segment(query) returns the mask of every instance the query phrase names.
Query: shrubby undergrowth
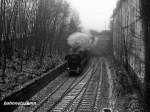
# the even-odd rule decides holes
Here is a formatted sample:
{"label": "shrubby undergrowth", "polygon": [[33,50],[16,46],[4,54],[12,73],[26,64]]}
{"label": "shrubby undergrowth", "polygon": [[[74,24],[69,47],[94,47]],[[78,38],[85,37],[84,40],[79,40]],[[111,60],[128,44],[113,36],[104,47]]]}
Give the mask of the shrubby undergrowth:
{"label": "shrubby undergrowth", "polygon": [[[20,66],[18,62],[16,61],[19,59],[17,59],[14,61],[7,60],[7,67],[5,72],[6,76],[4,80],[5,80],[4,83],[1,77],[0,80],[0,84],[1,98],[2,98],[22,87],[23,85],[40,76],[44,73],[45,73],[54,68],[58,65],[63,63],[63,59],[57,56],[58,57],[52,57],[48,56],[44,58],[43,61],[42,66],[40,63],[38,58],[33,60],[23,61],[22,71],[20,71]],[[2,71],[1,68],[0,71]]]}

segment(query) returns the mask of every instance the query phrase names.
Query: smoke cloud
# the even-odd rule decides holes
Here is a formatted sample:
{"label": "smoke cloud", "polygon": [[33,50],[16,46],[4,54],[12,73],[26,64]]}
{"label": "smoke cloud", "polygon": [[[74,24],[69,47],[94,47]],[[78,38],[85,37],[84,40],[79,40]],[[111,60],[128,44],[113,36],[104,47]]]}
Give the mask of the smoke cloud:
{"label": "smoke cloud", "polygon": [[85,33],[79,32],[77,32],[72,34],[68,37],[67,41],[69,46],[70,45],[72,48],[77,48],[78,46],[80,50],[89,50],[91,47],[91,41],[92,43],[91,35]]}
{"label": "smoke cloud", "polygon": [[78,48],[79,51],[88,50],[90,54],[90,55],[97,56],[104,54],[104,52],[108,52],[103,48],[108,46],[105,45],[106,42],[99,39],[99,37],[95,36],[94,36],[88,32],[85,33],[81,32],[77,32],[72,34],[68,37],[67,41],[68,43],[68,45],[72,48]]}

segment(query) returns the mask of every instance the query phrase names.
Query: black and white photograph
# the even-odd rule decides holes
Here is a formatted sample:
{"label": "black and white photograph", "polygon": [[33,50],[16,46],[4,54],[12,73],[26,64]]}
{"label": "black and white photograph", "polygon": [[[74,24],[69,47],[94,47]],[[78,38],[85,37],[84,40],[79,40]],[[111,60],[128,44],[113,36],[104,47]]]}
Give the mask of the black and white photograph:
{"label": "black and white photograph", "polygon": [[0,0],[0,112],[150,112],[150,0]]}

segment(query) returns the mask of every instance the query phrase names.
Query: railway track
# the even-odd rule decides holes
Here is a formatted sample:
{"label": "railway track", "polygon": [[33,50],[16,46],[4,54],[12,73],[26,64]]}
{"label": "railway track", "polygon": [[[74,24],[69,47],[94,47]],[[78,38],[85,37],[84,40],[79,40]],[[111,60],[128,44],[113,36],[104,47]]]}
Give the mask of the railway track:
{"label": "railway track", "polygon": [[85,77],[83,82],[83,80],[79,83],[67,94],[63,97],[59,103],[52,108],[49,109],[43,112],[103,112],[101,111],[105,108],[109,108],[108,95],[109,92],[107,75],[105,69],[104,70],[105,65],[104,61],[102,59],[98,59],[96,63],[92,73],[88,72],[89,74],[86,74],[87,77],[89,75],[89,77],[87,81]]}
{"label": "railway track", "polygon": [[[87,71],[81,76],[77,77],[69,77],[69,79],[64,83],[58,87],[60,89],[55,89],[53,92],[53,94],[51,94],[42,102],[35,108],[30,111],[35,112],[42,112],[46,111],[50,112],[55,110],[57,106],[63,103],[64,105],[64,100],[69,93],[77,86],[80,86],[78,85],[83,83],[84,82],[85,84],[85,81],[88,81],[91,75],[92,70],[93,72],[93,67],[89,67]],[[68,98],[68,101],[66,101],[65,99],[65,104],[69,104],[70,103],[69,100],[70,100],[73,98],[70,98],[74,96],[72,94],[72,96]],[[74,95],[75,97],[75,94]]]}
{"label": "railway track", "polygon": [[[29,101],[34,101],[37,103],[36,105],[20,106],[12,112],[101,112],[101,110],[105,107],[107,107],[108,98],[104,99],[103,96],[107,97],[108,91],[108,87],[105,86],[108,81],[107,77],[104,77],[104,75],[108,76],[103,72],[106,72],[104,68],[104,60],[100,58],[94,58],[91,63],[87,68],[81,75],[77,76],[70,76],[65,72],[59,76],[36,94],[31,98],[30,97]],[[104,103],[102,102],[107,101]]]}
{"label": "railway track", "polygon": [[63,98],[61,99],[59,103],[52,108],[49,109],[48,112],[58,112],[56,111],[64,112],[68,111],[69,107],[73,104],[77,97],[85,91],[87,87],[90,82],[92,77],[94,76],[96,69],[92,70],[94,69],[90,69],[87,73],[86,75],[85,73],[85,77],[84,77],[78,82],[73,85],[72,88],[71,87],[67,94],[64,94]]}
{"label": "railway track", "polygon": [[79,102],[75,102],[71,105],[77,105],[73,107],[75,108],[72,108],[71,106],[70,111],[73,112],[84,112],[82,111],[87,112],[93,112],[95,110],[94,106],[95,108],[95,104],[98,91],[99,85],[99,83],[101,83],[100,75],[101,76],[103,75],[99,74],[101,69],[99,66],[101,66],[102,63],[98,63],[98,65],[97,65],[95,73],[93,74],[87,85],[85,89],[81,95],[79,100],[77,101]]}
{"label": "railway track", "polygon": [[[77,85],[78,85],[79,82],[87,80],[87,79],[92,71],[94,67],[92,67],[94,64],[95,63],[91,64],[91,66],[89,66],[87,71],[82,75],[77,77],[75,76],[69,76],[66,74],[65,73],[59,77],[55,80],[42,90],[36,95],[32,97],[29,101],[36,101],[37,103],[37,105],[27,106],[20,106],[13,112],[21,112],[19,111],[25,112],[30,111],[34,112],[39,111],[44,111],[41,109],[44,109],[45,110],[48,103],[49,111],[51,106],[51,109],[55,107],[63,98],[66,95]],[[44,95],[42,94],[44,93],[48,93],[50,94]],[[51,89],[53,91],[47,91]],[[86,75],[87,73],[89,74],[89,75]],[[60,82],[57,84],[55,83]],[[90,73],[88,73],[88,72],[90,72]]]}

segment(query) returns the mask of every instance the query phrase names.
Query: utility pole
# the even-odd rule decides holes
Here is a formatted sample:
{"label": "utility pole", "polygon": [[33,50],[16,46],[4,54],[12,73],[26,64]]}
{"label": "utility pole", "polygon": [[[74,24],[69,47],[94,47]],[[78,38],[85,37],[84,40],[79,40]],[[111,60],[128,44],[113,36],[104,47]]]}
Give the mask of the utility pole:
{"label": "utility pole", "polygon": [[105,21],[105,32],[106,30],[106,19]]}

